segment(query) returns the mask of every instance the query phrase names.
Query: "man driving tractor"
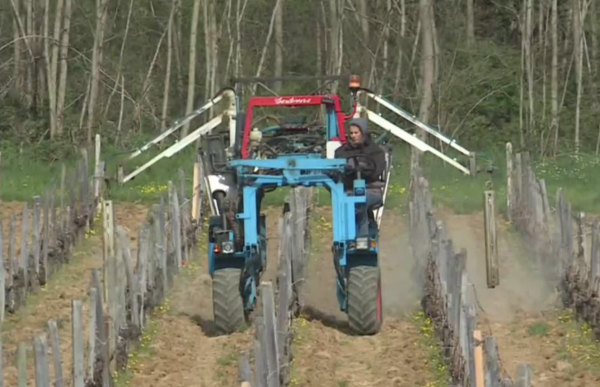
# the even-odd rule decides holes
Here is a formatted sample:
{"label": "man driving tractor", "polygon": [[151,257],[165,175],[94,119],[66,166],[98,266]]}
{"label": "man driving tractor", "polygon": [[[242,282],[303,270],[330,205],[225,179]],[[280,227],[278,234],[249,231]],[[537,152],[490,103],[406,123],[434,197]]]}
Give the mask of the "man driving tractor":
{"label": "man driving tractor", "polygon": [[[368,236],[368,212],[372,207],[382,204],[383,198],[382,188],[384,185],[380,178],[385,168],[385,153],[383,149],[373,141],[370,133],[368,130],[368,123],[366,119],[360,118],[355,118],[349,121],[348,132],[348,141],[342,146],[335,151],[335,158],[351,158],[348,162],[350,170],[354,170],[354,173],[349,173],[344,179],[344,186],[346,191],[352,192],[353,188],[353,181],[356,177],[356,171],[361,170],[361,177],[366,181],[366,204],[360,207],[357,213],[357,222],[359,229],[357,237],[364,237]],[[369,166],[369,158],[374,165]],[[356,165],[356,160],[358,160],[358,165]]]}

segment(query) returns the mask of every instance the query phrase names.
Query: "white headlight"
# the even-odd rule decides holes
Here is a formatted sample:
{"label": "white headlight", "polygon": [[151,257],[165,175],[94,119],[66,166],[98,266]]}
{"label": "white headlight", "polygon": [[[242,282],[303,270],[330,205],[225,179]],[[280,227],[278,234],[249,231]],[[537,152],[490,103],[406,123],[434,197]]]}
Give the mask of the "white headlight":
{"label": "white headlight", "polygon": [[229,241],[224,241],[226,242],[222,242],[222,249],[223,253],[228,254],[230,254],[234,252],[234,247],[233,242]]}
{"label": "white headlight", "polygon": [[362,238],[357,238],[356,243],[356,248],[360,250],[364,250],[368,249],[368,238],[366,237],[360,237]]}

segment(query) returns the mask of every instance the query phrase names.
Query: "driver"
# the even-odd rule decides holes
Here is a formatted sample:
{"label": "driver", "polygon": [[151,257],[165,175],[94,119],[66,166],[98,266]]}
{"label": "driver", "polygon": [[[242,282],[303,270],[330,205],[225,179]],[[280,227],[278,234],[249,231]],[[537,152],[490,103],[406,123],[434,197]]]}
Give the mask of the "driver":
{"label": "driver", "polygon": [[[368,130],[368,123],[366,119],[360,118],[355,118],[349,121],[349,141],[335,151],[335,158],[346,158],[359,155],[372,159],[375,165],[368,173],[361,172],[369,167],[369,163],[358,158],[349,160],[349,169],[354,170],[360,168],[362,177],[366,182],[366,206],[360,206],[357,212],[357,222],[359,226],[358,237],[364,237],[368,236],[368,223],[367,210],[369,210],[374,206],[382,204],[383,196],[381,180],[379,178],[385,168],[385,153],[383,149],[372,140],[371,135]],[[349,173],[344,178],[344,185],[346,192],[353,192],[353,181],[356,177],[356,173]],[[358,160],[359,166],[352,165]]]}

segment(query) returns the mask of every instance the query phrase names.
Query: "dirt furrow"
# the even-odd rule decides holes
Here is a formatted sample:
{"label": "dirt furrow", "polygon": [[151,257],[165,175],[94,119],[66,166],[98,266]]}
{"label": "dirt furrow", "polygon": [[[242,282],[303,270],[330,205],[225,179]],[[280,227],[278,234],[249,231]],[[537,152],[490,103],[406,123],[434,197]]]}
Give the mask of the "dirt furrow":
{"label": "dirt furrow", "polygon": [[[28,358],[29,380],[33,380],[33,359],[31,349],[34,336],[43,331],[47,332],[49,320],[54,319],[59,329],[59,333],[63,368],[63,375],[67,381],[71,379],[72,350],[71,313],[72,299],[83,300],[84,326],[87,335],[88,310],[87,299],[91,281],[91,273],[93,269],[101,269],[103,264],[102,233],[97,231],[91,237],[75,247],[71,261],[63,266],[50,280],[48,284],[36,294],[29,296],[24,307],[12,315],[8,315],[2,326],[3,344],[3,358],[5,382],[10,385],[16,384],[17,372],[16,364],[17,350],[19,343],[26,343],[28,348]],[[139,226],[146,218],[147,209],[143,206],[131,204],[120,204],[115,206],[116,223],[126,228],[134,247],[137,243],[137,233]],[[51,375],[54,371],[51,366]]]}
{"label": "dirt furrow", "polygon": [[[254,328],[227,336],[216,336],[213,324],[212,289],[205,249],[201,250],[199,258],[189,264],[187,268],[177,277],[175,286],[168,298],[167,309],[155,318],[150,329],[147,347],[140,350],[132,362],[131,373],[125,377],[131,385],[153,387],[180,387],[197,386],[201,387],[232,386],[238,384],[239,376],[237,362],[240,355],[251,349],[254,332]],[[268,257],[267,270],[261,279],[264,281],[275,281],[277,272],[280,208],[270,208],[265,211],[267,215]]]}
{"label": "dirt furrow", "polygon": [[390,211],[384,215],[380,240],[384,314],[384,325],[379,335],[359,337],[348,332],[346,315],[339,310],[335,290],[335,275],[330,251],[331,235],[331,210],[317,209],[315,213],[316,226],[312,228],[312,250],[307,278],[306,319],[296,324],[297,334],[294,350],[294,360],[292,382],[298,386],[365,386],[424,386],[432,380],[428,367],[428,355],[420,345],[420,333],[417,326],[410,319],[409,314],[419,310],[419,296],[412,272],[412,254],[408,240],[408,230],[400,216]]}
{"label": "dirt furrow", "polygon": [[485,333],[496,337],[503,368],[514,379],[518,365],[524,363],[532,365],[534,373],[534,385],[542,385],[547,387],[570,386],[596,386],[598,382],[597,376],[586,367],[577,367],[570,362],[569,349],[574,333],[571,325],[560,322],[559,301],[557,291],[545,278],[528,248],[515,233],[511,232],[508,225],[498,218],[498,236],[500,285],[493,289],[487,289],[483,213],[464,215],[458,215],[444,209],[438,209],[437,213],[446,226],[449,235],[452,239],[455,251],[465,248],[467,252],[467,270],[474,287],[479,309],[478,313],[479,325]]}

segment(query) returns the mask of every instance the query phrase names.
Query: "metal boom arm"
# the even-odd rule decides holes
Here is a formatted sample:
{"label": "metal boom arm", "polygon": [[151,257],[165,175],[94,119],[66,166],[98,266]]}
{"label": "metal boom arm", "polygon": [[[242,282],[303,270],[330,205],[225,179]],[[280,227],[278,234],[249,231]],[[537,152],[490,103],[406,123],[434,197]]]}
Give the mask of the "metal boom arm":
{"label": "metal boom arm", "polygon": [[[355,116],[360,116],[361,113],[366,113],[368,119],[378,126],[395,136],[403,140],[423,152],[430,152],[468,175],[474,174],[474,164],[470,169],[465,167],[454,159],[446,155],[383,117],[357,102],[357,108]],[[384,98],[369,91],[362,90],[358,93],[364,93],[393,112],[444,142],[461,153],[469,157],[471,165],[473,164],[475,154],[467,150],[445,135],[419,120],[415,116],[396,106]]]}
{"label": "metal boom arm", "polygon": [[209,132],[221,123],[224,115],[222,113],[207,123],[203,125],[180,141],[172,145],[143,165],[136,169],[130,174],[123,178],[122,183],[124,183],[130,180],[160,160],[165,157],[170,157],[197,140],[202,135]]}
{"label": "metal boom arm", "polygon": [[[176,121],[171,127],[166,129],[158,136],[130,154],[128,158],[130,160],[136,157],[147,150],[153,145],[157,144],[169,136],[177,130],[194,119],[207,111],[216,105],[225,97],[234,100],[233,103],[235,103],[235,95],[232,89],[224,89],[218,93],[215,97],[211,98],[208,102],[196,109],[186,116]],[[233,109],[235,111],[235,105]]]}

